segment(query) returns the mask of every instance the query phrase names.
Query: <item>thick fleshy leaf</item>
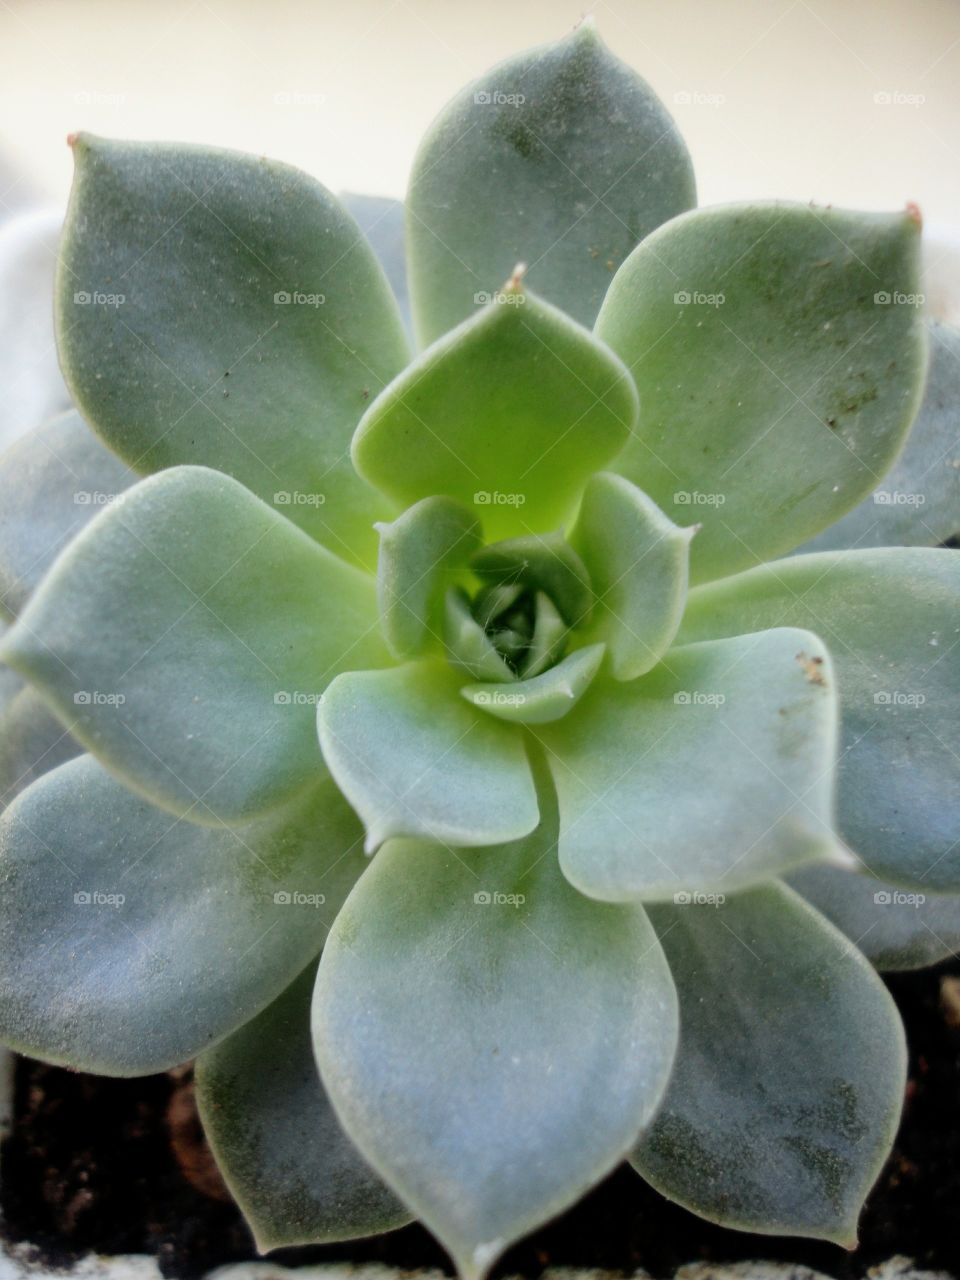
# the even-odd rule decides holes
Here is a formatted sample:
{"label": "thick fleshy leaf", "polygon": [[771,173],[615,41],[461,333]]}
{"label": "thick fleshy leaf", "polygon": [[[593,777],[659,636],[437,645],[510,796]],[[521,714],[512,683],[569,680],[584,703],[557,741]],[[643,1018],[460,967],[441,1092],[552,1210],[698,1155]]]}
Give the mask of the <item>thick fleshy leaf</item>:
{"label": "thick fleshy leaf", "polygon": [[476,683],[463,687],[460,692],[471,704],[500,719],[518,723],[541,724],[560,720],[573,709],[588,689],[601,664],[605,648],[602,643],[579,649],[542,674],[519,680],[509,685],[490,683]]}
{"label": "thick fleshy leaf", "polygon": [[62,217],[60,209],[26,212],[6,222],[0,230],[0,408],[0,451],[9,446],[17,437],[68,408],[70,400],[58,365],[51,310]]}
{"label": "thick fleshy leaf", "polygon": [[482,580],[495,584],[519,583],[528,588],[541,590],[551,599],[570,626],[580,625],[588,621],[593,602],[590,576],[581,558],[559,532],[544,535],[528,535],[486,545],[473,555],[470,566]]}
{"label": "thick fleshy leaf", "polygon": [[396,658],[417,657],[430,646],[440,647],[444,596],[454,573],[465,566],[471,554],[480,543],[481,525],[475,514],[449,499],[433,497],[424,499],[408,509],[395,522],[379,525],[378,592],[381,626],[388,646]]}
{"label": "thick fleshy leaf", "polygon": [[667,1197],[720,1225],[761,1233],[808,1236],[855,1246],[858,1212],[893,1143],[906,1082],[904,1031],[891,996],[863,958],[825,920],[785,887],[765,886],[732,898],[715,909],[705,905],[661,906],[651,910],[680,995],[681,1039],[674,1071],[661,1112],[632,1157],[638,1171]]}
{"label": "thick fleshy leaf", "polygon": [[811,537],[869,494],[895,459],[920,403],[926,363],[925,333],[918,308],[920,225],[915,210],[896,215],[848,212],[786,204],[749,204],[692,212],[668,224],[639,246],[617,274],[597,322],[597,332],[625,360],[636,380],[645,407],[639,429],[614,466],[676,519],[694,514],[704,525],[690,552],[693,581],[712,579],[760,563]]}
{"label": "thick fleshy leaf", "polygon": [[641,907],[592,903],[565,883],[556,865],[556,801],[546,786],[541,791],[543,821],[530,838],[494,849],[453,850],[413,841],[393,841],[381,851],[339,915],[324,952],[314,993],[313,1030],[320,1071],[340,1120],[365,1157],[446,1246],[466,1278],[482,1277],[508,1244],[577,1199],[615,1165],[652,1117],[667,1083],[677,1035],[675,992],[663,955]]}
{"label": "thick fleshy leaf", "polygon": [[385,1232],[411,1221],[410,1214],[365,1163],[338,1123],[319,1079],[310,1032],[310,1008],[316,968],[312,963],[276,1002],[196,1061],[196,1096],[204,1130],[219,1167],[262,1252],[283,1246],[338,1241]]}
{"label": "thick fleshy leaf", "polygon": [[814,866],[800,869],[789,877],[790,884],[850,938],[853,944],[880,970],[906,970],[924,968],[960,952],[960,894],[932,894],[901,888],[880,880],[869,872],[843,871],[835,868]]}
{"label": "thick fleshy leaf", "polygon": [[343,899],[364,864],[361,828],[329,778],[307,796],[257,822],[237,828],[196,826],[153,807],[113,779],[88,755],[46,774],[13,802],[0,820],[0,1041],[32,1056],[102,1074],[137,1075],[163,1070],[195,1056],[273,1001],[318,951]]}
{"label": "thick fleshy leaf", "polygon": [[375,254],[383,269],[398,305],[406,329],[413,335],[407,281],[405,242],[405,214],[403,202],[392,198],[350,193],[343,193],[340,198],[345,208],[356,221]]}
{"label": "thick fleshy leaf", "polygon": [[542,592],[537,592],[535,598],[534,628],[529,650],[524,666],[524,675],[528,678],[536,677],[547,670],[560,656],[567,642],[568,628],[550,597]]}
{"label": "thick fleshy leaf", "polygon": [[960,533],[960,329],[932,323],[930,329],[930,363],[922,406],[911,429],[904,452],[876,490],[858,506],[803,547],[802,551],[905,545],[935,546]]}
{"label": "thick fleshy leaf", "polygon": [[[17,795],[42,775],[80,753],[80,746],[60,721],[52,714],[35,689],[21,686],[16,692],[0,690],[0,811],[10,804]],[[9,668],[1,668],[6,674],[13,675]]]}
{"label": "thick fleshy leaf", "polygon": [[404,366],[408,350],[397,309],[380,267],[355,222],[322,185],[293,168],[252,155],[162,143],[115,142],[83,134],[73,141],[76,175],[64,234],[57,318],[60,353],[67,381],[81,412],[118,454],[142,473],[189,462],[227,471],[338,553],[373,565],[377,546],[371,523],[391,511],[353,472],[348,453],[349,438],[366,404]]}
{"label": "thick fleshy leaf", "polygon": [[472,612],[469,599],[462,588],[453,587],[448,590],[444,603],[443,636],[448,660],[454,668],[477,679],[508,682],[514,679],[514,674]]}
{"label": "thick fleshy leaf", "polygon": [[375,665],[387,659],[378,635],[374,579],[333,556],[231,478],[203,468],[175,468],[140,483],[84,530],[64,552],[0,645],[0,657],[37,684],[73,733],[116,774],[162,806],[201,822],[250,818],[312,783],[323,770],[315,740],[315,702],[328,681],[344,667]]}
{"label": "thick fleshy leaf", "polygon": [[648,497],[627,480],[611,473],[598,473],[587,484],[571,539],[587,566],[599,609],[593,630],[608,646],[613,676],[619,680],[632,680],[652,669],[667,650],[678,629],[686,597],[690,541],[698,527],[679,528]]}
{"label": "thick fleshy leaf", "polygon": [[838,767],[838,828],[843,839],[873,872],[885,879],[933,892],[960,888],[960,777],[955,758],[956,727],[960,719],[960,673],[956,648],[960,635],[960,557],[948,550],[907,548],[828,553],[792,558],[692,592],[680,634],[681,643],[738,634],[746,630],[787,625],[815,629],[832,651],[841,703],[842,736]]}
{"label": "thick fleshy leaf", "polygon": [[466,845],[489,845],[528,834],[539,821],[535,789],[520,733],[468,705],[458,694],[462,678],[443,661],[424,660],[387,670],[348,672],[336,678],[321,698],[317,718],[321,749],[328,768],[366,826],[369,852],[391,837],[409,835]]}
{"label": "thick fleshy leaf", "polygon": [[106,506],[113,504],[137,478],[98,440],[76,411],[70,411],[21,436],[0,458],[0,608],[15,616],[69,540]]}
{"label": "thick fleshy leaf", "polygon": [[426,136],[414,163],[407,204],[411,284],[416,325],[426,343],[464,319],[483,291],[493,291],[516,261],[529,262],[533,287],[582,323],[592,325],[612,274],[637,243],[661,223],[696,203],[691,159],[672,119],[647,84],[605,47],[589,19],[563,41],[530,50],[498,65],[461,91],[442,112]]}
{"label": "thick fleshy leaf", "polygon": [[550,530],[561,525],[586,478],[621,449],[634,425],[638,409],[636,389],[619,360],[590,333],[513,280],[495,300],[427,350],[394,381],[365,414],[353,439],[352,454],[359,473],[404,507],[424,497],[442,493],[480,511],[488,540]]}
{"label": "thick fleshy leaf", "polygon": [[604,900],[661,899],[693,890],[733,890],[805,862],[836,855],[831,828],[838,705],[830,660],[822,641],[810,632],[784,628],[671,650],[660,667],[628,685],[598,678],[574,716],[540,731],[557,781],[561,811],[560,861],[567,878],[584,893]]}

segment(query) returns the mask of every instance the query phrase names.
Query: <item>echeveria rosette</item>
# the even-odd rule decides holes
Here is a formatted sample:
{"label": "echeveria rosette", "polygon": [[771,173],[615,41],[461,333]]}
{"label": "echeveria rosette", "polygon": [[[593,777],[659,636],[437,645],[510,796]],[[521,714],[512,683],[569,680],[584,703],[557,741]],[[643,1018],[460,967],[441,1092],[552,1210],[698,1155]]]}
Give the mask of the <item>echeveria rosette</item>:
{"label": "echeveria rosette", "polygon": [[[911,967],[946,955],[960,937],[959,787],[949,744],[959,717],[960,570],[952,552],[921,547],[776,557],[820,535],[875,490],[891,464],[916,477],[940,462],[949,432],[945,368],[898,463],[922,394],[926,352],[916,295],[919,218],[769,204],[694,210],[690,160],[661,104],[584,26],[566,40],[499,66],[449,104],[422,147],[409,196],[411,299],[425,347],[409,364],[402,323],[384,276],[352,220],[317,182],[267,161],[197,148],[79,139],[57,309],[64,374],[80,409],[28,436],[0,462],[0,589],[13,625],[1,640],[0,800],[0,1036],[23,1052],[86,1069],[131,1076],[196,1058],[199,1102],[212,1148],[262,1247],[351,1238],[422,1218],[470,1278],[625,1158],[661,1192],[720,1224],[854,1242],[858,1211],[892,1143],[904,1086],[903,1028],[874,966]],[[950,526],[940,482],[926,528]]]}

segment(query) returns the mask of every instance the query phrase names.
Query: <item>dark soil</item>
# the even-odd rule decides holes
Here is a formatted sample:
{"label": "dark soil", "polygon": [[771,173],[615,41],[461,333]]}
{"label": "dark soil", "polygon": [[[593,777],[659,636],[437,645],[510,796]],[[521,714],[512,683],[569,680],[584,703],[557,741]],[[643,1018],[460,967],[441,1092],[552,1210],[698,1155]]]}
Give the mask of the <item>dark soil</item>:
{"label": "dark soil", "polygon": [[[61,1267],[87,1252],[155,1254],[165,1276],[190,1280],[216,1265],[258,1257],[239,1213],[224,1195],[193,1113],[189,1074],[175,1073],[135,1080],[111,1080],[78,1074],[20,1059],[17,1072],[16,1125],[3,1150],[2,1230],[7,1240],[32,1242],[38,1262]],[[960,1238],[956,1228],[960,1189],[960,1011],[946,1009],[941,997],[942,978],[960,974],[960,959],[934,970],[889,978],[905,1021],[912,1054],[905,1118],[895,1150],[870,1199],[861,1222],[861,1245],[854,1254],[826,1244],[723,1231],[666,1202],[626,1168],[617,1171],[576,1207],[508,1252],[496,1272],[534,1278],[548,1265],[591,1266],[632,1272],[640,1266],[662,1278],[686,1262],[768,1259],[805,1264],[843,1280],[864,1276],[868,1267],[899,1252],[922,1266],[960,1274]],[[424,1229],[415,1225],[377,1239],[332,1246],[277,1251],[272,1257],[286,1265],[325,1262],[381,1262],[402,1268],[433,1267],[449,1270],[447,1259]]]}

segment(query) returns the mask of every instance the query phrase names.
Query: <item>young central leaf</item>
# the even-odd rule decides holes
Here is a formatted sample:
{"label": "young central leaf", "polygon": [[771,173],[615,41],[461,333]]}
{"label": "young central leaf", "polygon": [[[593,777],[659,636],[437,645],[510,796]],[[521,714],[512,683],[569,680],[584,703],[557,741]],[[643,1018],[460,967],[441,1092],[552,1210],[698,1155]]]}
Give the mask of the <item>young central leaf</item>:
{"label": "young central leaf", "polygon": [[635,425],[639,409],[635,385],[621,362],[604,344],[556,308],[524,290],[516,276],[493,301],[428,349],[378,397],[362,418],[352,441],[353,460],[360,474],[403,507],[437,494],[456,499],[482,516],[487,538],[519,537],[556,528],[569,516],[587,478],[621,451]]}

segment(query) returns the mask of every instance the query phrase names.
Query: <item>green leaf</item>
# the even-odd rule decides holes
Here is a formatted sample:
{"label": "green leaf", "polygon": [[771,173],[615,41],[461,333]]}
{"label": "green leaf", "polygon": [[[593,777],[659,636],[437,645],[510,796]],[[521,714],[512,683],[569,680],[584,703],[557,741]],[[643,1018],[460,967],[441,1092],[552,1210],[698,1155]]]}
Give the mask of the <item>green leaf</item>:
{"label": "green leaf", "polygon": [[960,533],[960,330],[931,322],[929,328],[931,356],[922,406],[909,434],[903,454],[873,494],[802,548],[806,551],[900,545],[935,546]]}
{"label": "green leaf", "polygon": [[612,673],[617,680],[632,680],[652,669],[667,650],[678,629],[686,597],[688,577],[689,544],[698,527],[680,528],[667,518],[647,496],[625,479],[608,472],[592,476],[586,487],[571,540],[587,566],[601,615],[595,620],[594,633],[605,641],[610,653]]}
{"label": "green leaf", "polygon": [[116,452],[142,473],[182,464],[202,464],[231,474],[338,553],[372,566],[377,546],[371,524],[390,510],[355,474],[346,451],[350,436],[366,404],[407,362],[407,345],[390,287],[358,227],[324,187],[296,169],[252,155],[163,143],[114,142],[82,134],[74,143],[76,176],[63,240],[57,318],[60,352],[68,384],[81,412]]}
{"label": "green leaf", "polygon": [[841,706],[841,748],[838,760],[838,829],[844,840],[874,873],[893,882],[934,892],[960,889],[960,778],[953,747],[960,710],[960,681],[955,647],[960,636],[960,558],[953,551],[930,549],[882,549],[829,553],[792,558],[692,592],[679,638],[683,643],[782,625],[809,627],[821,635],[833,654]]}
{"label": "green leaf", "polygon": [[593,602],[590,576],[581,558],[559,532],[542,535],[528,535],[486,545],[471,557],[471,568],[483,581],[495,584],[520,584],[526,588],[542,590],[557,607],[568,626],[582,625],[588,621]]}
{"label": "green leaf", "polygon": [[809,867],[792,874],[788,882],[845,934],[879,970],[909,970],[927,967],[952,956],[960,949],[960,896],[953,894],[931,894],[903,889],[881,880],[868,872],[845,871],[828,867]]}
{"label": "green leaf", "polygon": [[113,503],[136,478],[115,456],[100,443],[76,411],[70,411],[21,436],[0,459],[0,610],[16,615],[69,540],[99,512]]}
{"label": "green leaf", "polygon": [[[0,811],[10,804],[17,795],[43,774],[77,755],[82,750],[61,722],[51,713],[35,690],[20,686],[16,691],[4,689],[0,695]],[[0,669],[12,676],[10,669]]]}
{"label": "green leaf", "polygon": [[479,679],[508,683],[515,677],[490,638],[473,615],[468,597],[462,588],[453,587],[448,590],[444,603],[443,638],[449,662],[456,670]]}
{"label": "green leaf", "polygon": [[412,1220],[410,1215],[363,1161],[337,1121],[318,1077],[310,1031],[310,1006],[316,969],[312,963],[278,1000],[220,1044],[199,1057],[196,1067],[196,1096],[205,1135],[228,1186],[252,1230],[260,1253],[282,1246],[340,1241],[389,1231]]}
{"label": "green leaf", "polygon": [[496,718],[517,723],[540,724],[556,721],[569,713],[588,689],[602,662],[605,646],[597,644],[577,650],[562,661],[541,674],[506,685],[494,683],[477,683],[465,686],[459,691],[466,700]]}
{"label": "green leaf", "polygon": [[335,557],[227,476],[201,468],[175,468],[140,483],[84,530],[63,553],[0,646],[0,656],[36,684],[77,738],[119,777],[158,804],[199,822],[249,819],[317,780],[322,768],[315,740],[315,702],[328,681],[342,668],[386,661],[378,636],[374,581]]}
{"label": "green leaf", "polygon": [[648,85],[605,47],[589,19],[565,39],[530,50],[498,65],[461,91],[441,113],[425,137],[414,163],[407,205],[411,287],[416,325],[423,341],[430,342],[469,314],[478,292],[494,290],[516,261],[529,263],[533,287],[580,322],[591,326],[613,273],[635,245],[661,223],[696,203],[695,186],[689,154],[671,118]]}
{"label": "green leaf", "polygon": [[126,1076],[158,1072],[191,1058],[248,1020],[278,996],[321,947],[327,931],[364,862],[359,825],[329,778],[291,806],[241,828],[200,827],[158,810],[112,779],[90,756],[80,757],[45,775],[14,801],[0,820],[0,1042],[35,1057],[95,1073]]}
{"label": "green leaf", "polygon": [[660,1193],[719,1225],[761,1233],[813,1237],[855,1247],[858,1212],[893,1143],[906,1081],[904,1032],[894,1003],[878,977],[844,938],[787,888],[769,885],[730,899],[718,908],[659,906],[651,912],[678,988],[682,1031],[676,1064],[663,1107],[632,1158],[636,1168]]}
{"label": "green leaf", "polygon": [[461,678],[444,661],[422,661],[383,671],[348,672],[335,679],[323,696],[318,707],[318,729],[324,761],[366,826],[368,851],[372,851],[392,836],[411,835],[470,846],[492,844],[525,836],[539,822],[536,796],[520,733],[469,706],[457,695]]}
{"label": "green leaf", "polygon": [[[16,438],[69,407],[69,398],[58,364],[50,310],[62,217],[60,209],[27,212],[4,223],[0,230],[0,387],[0,451],[8,447]],[[8,197],[15,182],[4,190],[4,213],[9,210]]]}
{"label": "green leaf", "polygon": [[597,333],[625,360],[636,380],[644,406],[640,427],[616,463],[616,470],[649,494],[670,517],[695,515],[704,525],[692,548],[692,580],[703,581],[755,565],[795,546],[831,523],[870,492],[893,463],[920,403],[926,360],[925,332],[917,305],[876,300],[919,295],[919,222],[915,214],[864,214],[786,204],[748,204],[697,211],[670,222],[640,246],[617,274],[597,322]]}
{"label": "green leaf", "polygon": [[541,591],[535,594],[534,628],[527,657],[522,670],[526,678],[533,678],[546,671],[560,656],[567,642],[568,628],[550,597]]}
{"label": "green leaf", "polygon": [[661,899],[693,890],[733,890],[805,862],[834,855],[832,816],[837,707],[831,663],[822,641],[809,632],[785,628],[672,650],[655,670],[628,685],[597,679],[575,715],[542,731],[559,792],[561,818],[560,861],[567,878],[582,892],[601,900]]}
{"label": "green leaf", "polygon": [[543,822],[528,839],[493,849],[456,851],[414,841],[394,841],[381,850],[340,914],[324,951],[316,986],[313,1016],[314,1041],[324,1083],[344,1127],[369,1162],[447,1247],[467,1280],[483,1276],[507,1245],[577,1199],[617,1163],[652,1117],[667,1083],[677,1035],[675,994],[660,947],[641,907],[592,903],[564,883],[554,856],[557,828],[555,801],[546,787],[541,794]]}
{"label": "green leaf", "polygon": [[635,387],[619,360],[587,331],[513,281],[504,294],[424,352],[367,410],[352,441],[353,460],[360,474],[403,507],[427,496],[442,494],[482,511],[485,534],[491,540],[550,530],[562,524],[587,477],[621,450],[639,412]]}
{"label": "green leaf", "polygon": [[440,644],[444,595],[454,573],[465,566],[472,551],[481,544],[481,526],[477,517],[457,503],[441,497],[425,498],[408,509],[395,522],[379,525],[378,594],[381,626],[390,651],[399,659],[418,656],[431,646]]}

